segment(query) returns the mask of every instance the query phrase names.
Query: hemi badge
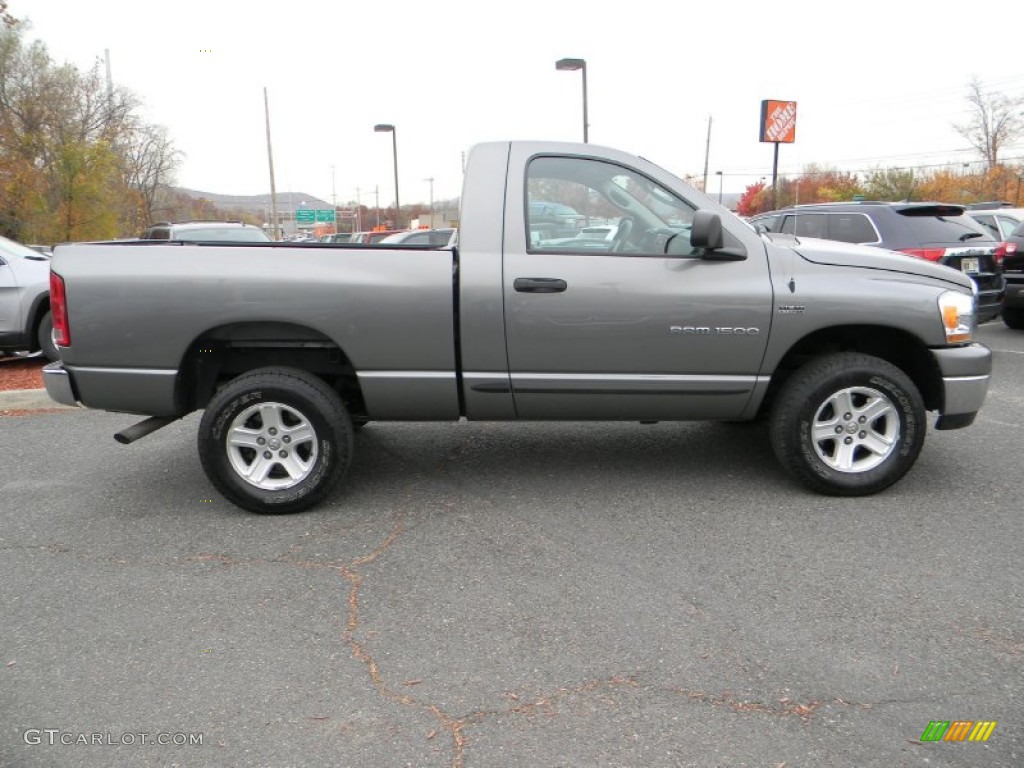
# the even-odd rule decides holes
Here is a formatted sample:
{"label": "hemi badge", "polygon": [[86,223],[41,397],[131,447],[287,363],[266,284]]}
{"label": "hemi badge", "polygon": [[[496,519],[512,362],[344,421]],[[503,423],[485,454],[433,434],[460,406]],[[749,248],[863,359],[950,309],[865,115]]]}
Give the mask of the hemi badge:
{"label": "hemi badge", "polygon": [[779,314],[803,314],[805,311],[805,306],[801,305],[779,305],[778,310]]}

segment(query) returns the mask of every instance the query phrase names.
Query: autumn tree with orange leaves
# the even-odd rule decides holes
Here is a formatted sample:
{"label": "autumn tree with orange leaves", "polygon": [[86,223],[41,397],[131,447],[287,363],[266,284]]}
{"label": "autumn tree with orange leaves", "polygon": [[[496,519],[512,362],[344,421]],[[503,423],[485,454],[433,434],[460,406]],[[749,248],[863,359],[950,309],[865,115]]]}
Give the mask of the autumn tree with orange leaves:
{"label": "autumn tree with orange leaves", "polygon": [[134,96],[121,89],[108,87],[100,75],[98,63],[85,73],[70,64],[56,65],[41,42],[24,43],[22,23],[6,23],[0,27],[0,234],[25,242],[55,243],[64,241],[109,238],[141,232],[151,214],[156,189],[169,184],[178,156],[162,128],[145,123],[136,115],[140,104]]}

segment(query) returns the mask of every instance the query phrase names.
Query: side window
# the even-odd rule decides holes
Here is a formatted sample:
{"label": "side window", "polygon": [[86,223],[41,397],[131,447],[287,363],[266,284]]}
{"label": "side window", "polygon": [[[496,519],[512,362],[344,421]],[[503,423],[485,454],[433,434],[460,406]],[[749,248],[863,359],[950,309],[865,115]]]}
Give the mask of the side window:
{"label": "side window", "polygon": [[795,216],[794,233],[798,236],[827,239],[828,235],[828,229],[827,214],[804,213]]}
{"label": "side window", "polygon": [[1005,240],[1021,222],[1009,216],[999,216],[997,217],[1002,233],[997,239]]}
{"label": "side window", "polygon": [[851,243],[876,243],[880,239],[871,222],[866,215],[858,213],[837,213],[828,215],[828,239]]}
{"label": "side window", "polygon": [[999,228],[997,224],[994,216],[988,215],[976,215],[972,217],[987,230],[990,235],[996,239],[1002,239]]}
{"label": "side window", "polygon": [[779,232],[789,234],[794,234],[796,215],[785,215],[783,218],[778,230]]}
{"label": "side window", "polygon": [[526,196],[526,233],[529,252],[612,253],[643,256],[687,255],[692,252],[688,239],[695,208],[658,183],[631,168],[604,161],[580,158],[542,156],[531,160],[527,173]]}
{"label": "side window", "polygon": [[751,223],[761,227],[767,232],[776,233],[781,231],[780,229],[783,218],[782,216],[766,216],[754,219]]}

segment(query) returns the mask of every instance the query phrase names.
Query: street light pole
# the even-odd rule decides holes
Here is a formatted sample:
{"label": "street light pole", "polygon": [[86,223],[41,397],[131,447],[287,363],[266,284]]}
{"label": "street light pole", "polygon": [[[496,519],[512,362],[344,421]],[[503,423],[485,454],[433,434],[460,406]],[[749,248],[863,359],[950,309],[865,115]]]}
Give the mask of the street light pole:
{"label": "street light pole", "polygon": [[434,221],[434,198],[433,189],[434,177],[430,177],[423,180],[429,183],[430,195],[430,227],[432,230],[435,226]]}
{"label": "street light pole", "polygon": [[723,187],[723,180],[724,176],[723,171],[719,170],[715,172],[719,177],[719,185],[718,202],[721,206],[722,203]]}
{"label": "street light pole", "polygon": [[400,209],[398,176],[397,153],[397,133],[394,124],[378,124],[374,126],[374,132],[388,132],[392,133],[393,145],[394,181],[395,191],[396,219],[394,223],[395,229],[400,228],[401,213]]}
{"label": "street light pole", "polygon": [[555,62],[556,70],[563,71],[573,71],[580,70],[582,74],[583,122],[583,142],[588,144],[588,101],[586,60],[579,58],[563,58]]}

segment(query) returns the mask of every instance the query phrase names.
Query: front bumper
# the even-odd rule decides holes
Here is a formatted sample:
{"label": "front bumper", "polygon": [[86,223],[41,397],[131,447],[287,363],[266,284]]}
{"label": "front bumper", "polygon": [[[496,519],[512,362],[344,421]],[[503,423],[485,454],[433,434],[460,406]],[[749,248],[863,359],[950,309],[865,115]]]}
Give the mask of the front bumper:
{"label": "front bumper", "polygon": [[991,351],[983,345],[975,343],[966,346],[931,350],[942,375],[942,405],[935,429],[955,429],[969,426],[984,403],[991,378],[992,358]]}
{"label": "front bumper", "polygon": [[65,370],[60,362],[48,363],[42,370],[44,385],[50,398],[61,404],[71,406],[78,406],[79,402],[75,392],[74,384],[70,374]]}

